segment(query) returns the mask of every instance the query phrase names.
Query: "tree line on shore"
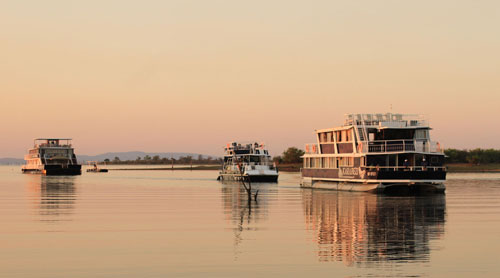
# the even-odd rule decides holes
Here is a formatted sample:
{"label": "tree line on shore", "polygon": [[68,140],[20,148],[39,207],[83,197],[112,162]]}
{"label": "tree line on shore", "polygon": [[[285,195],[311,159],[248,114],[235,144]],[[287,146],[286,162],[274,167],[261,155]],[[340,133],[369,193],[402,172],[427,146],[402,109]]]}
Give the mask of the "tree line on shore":
{"label": "tree line on shore", "polygon": [[485,149],[477,148],[470,150],[446,149],[444,152],[446,156],[445,160],[448,163],[469,163],[478,165],[481,164],[500,163],[500,150],[492,149]]}
{"label": "tree line on shore", "polygon": [[[446,163],[462,163],[481,164],[500,163],[500,150],[490,149],[483,149],[479,148],[470,150],[465,150],[451,149],[452,148],[444,150]],[[105,159],[104,161],[109,164],[179,164],[186,165],[190,164],[203,165],[223,164],[223,158],[204,157],[200,155],[196,158],[189,156],[183,156],[177,159],[155,156],[151,157],[147,155],[144,158],[138,157],[134,160],[120,160],[119,156],[112,159]],[[302,156],[304,155],[304,151],[295,147],[291,147],[287,149],[280,155],[273,157],[273,161],[278,164],[293,164],[302,163]]]}
{"label": "tree line on shore", "polygon": [[[160,165],[164,164],[167,165],[174,164],[187,165],[191,164],[200,165],[208,165],[223,164],[223,158],[204,157],[200,154],[196,159],[191,156],[182,156],[177,159],[171,158],[161,157],[157,155],[152,157],[147,155],[143,157],[138,157],[134,160],[122,160],[118,157],[114,157],[112,160],[108,158],[104,160],[105,163],[110,164],[120,164],[145,165],[143,164]],[[301,157],[305,152],[295,147],[291,147],[286,150],[280,155],[273,157],[273,161],[279,164],[290,164],[301,163],[302,159]]]}

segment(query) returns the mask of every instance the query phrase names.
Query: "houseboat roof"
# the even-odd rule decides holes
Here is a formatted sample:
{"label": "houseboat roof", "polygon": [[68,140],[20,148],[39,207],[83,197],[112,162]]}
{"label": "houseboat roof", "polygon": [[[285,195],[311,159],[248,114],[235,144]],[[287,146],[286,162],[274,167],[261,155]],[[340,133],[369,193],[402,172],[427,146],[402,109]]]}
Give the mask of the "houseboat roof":
{"label": "houseboat roof", "polygon": [[420,114],[407,114],[385,113],[386,114],[378,113],[373,114],[345,114],[345,120],[342,126],[314,130],[318,133],[345,130],[352,128],[354,126],[376,128],[381,130],[384,129],[431,129],[425,116]]}
{"label": "houseboat roof", "polygon": [[390,128],[403,128],[429,127],[428,122],[425,116],[421,114],[411,114],[389,113],[378,113],[364,114],[345,114],[344,126],[360,125],[371,126],[376,126]]}
{"label": "houseboat roof", "polygon": [[[38,139],[34,139],[34,144],[35,148],[42,147],[71,147],[71,138],[36,138]],[[64,141],[61,144],[60,141]]]}

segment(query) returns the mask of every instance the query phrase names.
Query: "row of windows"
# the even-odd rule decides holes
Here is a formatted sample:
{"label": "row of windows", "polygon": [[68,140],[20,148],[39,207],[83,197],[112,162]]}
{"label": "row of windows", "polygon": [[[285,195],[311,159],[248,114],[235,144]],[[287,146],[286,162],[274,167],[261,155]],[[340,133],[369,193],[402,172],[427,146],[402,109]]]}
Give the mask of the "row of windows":
{"label": "row of windows", "polygon": [[337,142],[349,142],[353,141],[353,134],[352,129],[347,129],[349,130],[344,130],[328,132],[323,132],[318,134],[320,143],[330,142],[334,142],[334,135],[335,137]]}
{"label": "row of windows", "polygon": [[352,167],[354,164],[354,158],[352,157],[322,157],[320,158],[305,158],[304,161],[304,168],[326,168],[335,169],[341,167]]}

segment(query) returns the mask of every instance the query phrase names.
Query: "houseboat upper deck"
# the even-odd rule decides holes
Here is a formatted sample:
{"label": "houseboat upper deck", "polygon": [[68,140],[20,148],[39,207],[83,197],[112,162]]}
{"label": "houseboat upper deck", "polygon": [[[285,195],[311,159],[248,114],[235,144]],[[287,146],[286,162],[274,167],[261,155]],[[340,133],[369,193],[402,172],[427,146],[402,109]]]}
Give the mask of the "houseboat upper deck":
{"label": "houseboat upper deck", "polygon": [[430,140],[430,125],[423,115],[399,114],[388,113],[384,114],[347,114],[343,125],[339,127],[316,130],[317,143],[306,145],[306,153],[304,157],[304,167],[302,171],[302,186],[358,191],[388,191],[395,188],[402,188],[414,191],[428,190],[441,192],[445,190],[444,184],[446,173],[443,150],[440,144]]}

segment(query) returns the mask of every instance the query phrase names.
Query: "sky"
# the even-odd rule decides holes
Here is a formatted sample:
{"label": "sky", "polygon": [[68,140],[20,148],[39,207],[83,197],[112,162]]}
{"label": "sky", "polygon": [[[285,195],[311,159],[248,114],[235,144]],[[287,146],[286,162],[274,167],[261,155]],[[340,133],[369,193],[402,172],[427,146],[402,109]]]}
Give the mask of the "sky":
{"label": "sky", "polygon": [[163,152],[187,152],[222,155],[224,145],[230,141],[263,141],[274,156],[291,146],[303,148],[304,144],[315,141],[314,130],[341,125],[345,113],[419,113],[428,116],[432,127],[431,138],[447,148],[500,148],[500,1],[298,1],[294,0],[256,1],[217,0],[193,1],[105,1],[19,1],[1,0],[0,8],[0,157],[22,157],[37,137],[71,137],[77,154],[93,155],[106,152],[132,151]]}

